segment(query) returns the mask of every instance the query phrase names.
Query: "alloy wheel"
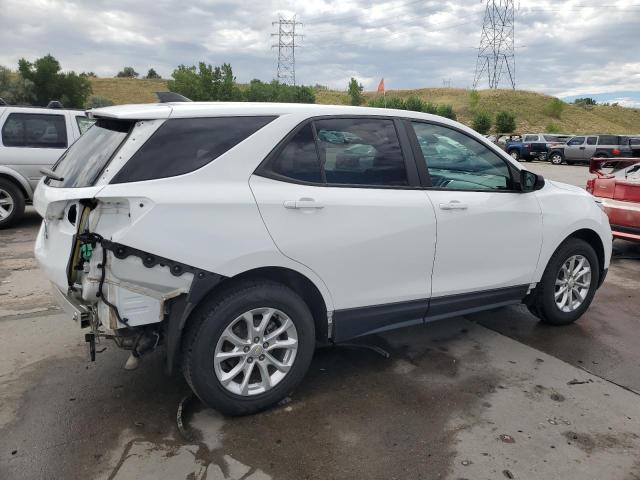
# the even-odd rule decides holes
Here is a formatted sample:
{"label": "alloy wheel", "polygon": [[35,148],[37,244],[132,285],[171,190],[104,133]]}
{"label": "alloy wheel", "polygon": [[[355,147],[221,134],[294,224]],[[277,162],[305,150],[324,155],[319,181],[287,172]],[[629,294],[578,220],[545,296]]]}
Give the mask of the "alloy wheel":
{"label": "alloy wheel", "polygon": [[248,396],[260,394],[270,390],[284,379],[292,367],[298,350],[298,334],[293,321],[283,312],[274,308],[264,307],[250,310],[237,317],[225,328],[216,345],[214,355],[214,368],[217,378],[225,389],[237,395]]}
{"label": "alloy wheel", "polygon": [[554,292],[554,300],[559,310],[567,313],[575,311],[584,301],[588,294],[592,279],[591,270],[591,266],[588,259],[582,255],[573,255],[566,260],[562,265],[556,277]]}
{"label": "alloy wheel", "polygon": [[14,207],[14,201],[12,196],[5,190],[0,188],[0,220],[3,220],[9,217],[13,211]]}

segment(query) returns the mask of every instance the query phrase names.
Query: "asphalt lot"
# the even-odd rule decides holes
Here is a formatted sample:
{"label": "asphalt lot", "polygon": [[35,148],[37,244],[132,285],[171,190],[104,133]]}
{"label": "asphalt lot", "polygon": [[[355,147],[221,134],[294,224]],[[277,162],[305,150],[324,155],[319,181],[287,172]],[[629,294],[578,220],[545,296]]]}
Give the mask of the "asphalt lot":
{"label": "asphalt lot", "polygon": [[[179,404],[190,392],[181,377],[167,378],[162,374],[160,353],[147,357],[136,372],[122,370],[127,354],[109,343],[99,345],[97,363],[88,362],[82,331],[53,305],[48,288],[32,257],[32,245],[40,221],[32,210],[19,227],[0,232],[0,479],[102,478],[107,479],[321,479],[344,478],[393,479],[552,479],[640,479],[640,358],[638,325],[640,270],[640,246],[616,240],[610,273],[588,313],[574,325],[558,328],[541,326],[523,307],[514,307],[437,322],[364,339],[364,343],[382,346],[392,354],[388,360],[366,349],[338,347],[319,351],[304,382],[287,403],[257,416],[229,419],[188,400],[184,405],[185,432],[180,431],[175,420]],[[546,177],[583,186],[589,175],[585,166],[553,166],[536,162],[525,165]]]}

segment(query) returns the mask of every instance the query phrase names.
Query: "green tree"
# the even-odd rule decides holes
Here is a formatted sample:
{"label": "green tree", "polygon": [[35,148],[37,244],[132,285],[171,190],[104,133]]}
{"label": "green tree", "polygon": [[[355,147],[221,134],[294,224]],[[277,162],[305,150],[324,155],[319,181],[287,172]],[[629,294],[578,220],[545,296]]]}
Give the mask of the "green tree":
{"label": "green tree", "polygon": [[34,84],[29,80],[24,79],[21,75],[5,67],[0,66],[0,96],[6,103],[14,105],[29,104],[34,101],[35,97],[34,90]]}
{"label": "green tree", "polygon": [[82,72],[78,75],[81,77],[91,78],[95,78],[98,76],[92,71],[88,71],[90,72]]}
{"label": "green tree", "polygon": [[161,79],[161,76],[152,68],[150,68],[147,73],[145,77],[147,79]]}
{"label": "green tree", "polygon": [[556,118],[561,118],[562,111],[564,110],[565,104],[561,100],[557,98],[553,98],[545,107],[544,112],[547,115]]}
{"label": "green tree", "polygon": [[114,102],[108,98],[103,96],[94,95],[88,98],[86,105],[86,108],[99,108],[114,105]]}
{"label": "green tree", "polygon": [[595,106],[597,103],[595,99],[589,97],[586,97],[582,98],[576,98],[573,103],[576,105],[584,107],[589,106]]}
{"label": "green tree", "polygon": [[226,101],[236,101],[241,100],[242,96],[240,91],[236,84],[236,79],[233,74],[232,68],[230,64],[225,63],[220,68],[220,85],[217,100]]}
{"label": "green tree", "polygon": [[516,119],[515,115],[509,112],[505,111],[501,111],[496,114],[496,119],[495,123],[496,133],[502,134],[507,133],[513,133],[516,129]]}
{"label": "green tree", "polygon": [[83,108],[87,98],[92,91],[91,84],[87,77],[79,76],[74,71],[62,73],[60,63],[50,54],[36,60],[32,63],[23,58],[19,60],[19,71],[22,78],[33,83],[34,104],[44,106],[51,100],[61,100],[65,107],[76,108]]}
{"label": "green tree", "polygon": [[122,71],[118,72],[119,73],[115,76],[118,78],[137,78],[139,75],[139,73],[135,71],[133,67],[127,66],[125,66]]}
{"label": "green tree", "polygon": [[474,115],[472,123],[472,128],[481,134],[486,134],[490,131],[492,123],[491,117],[488,113],[484,112],[479,112]]}
{"label": "green tree", "polygon": [[296,103],[315,103],[315,95],[313,87],[301,86],[293,86],[280,83],[275,80],[269,83],[265,83],[257,79],[255,79],[250,82],[248,87],[244,93],[244,97],[247,101],[258,102],[273,102]]}
{"label": "green tree", "polygon": [[350,101],[351,105],[358,106],[362,104],[364,99],[362,94],[364,89],[363,85],[358,82],[355,78],[351,77],[348,87],[348,93],[350,97]]}
{"label": "green tree", "polygon": [[454,120],[456,120],[457,119],[457,115],[453,109],[452,105],[446,104],[440,104],[442,105],[438,105],[436,114],[440,116]]}

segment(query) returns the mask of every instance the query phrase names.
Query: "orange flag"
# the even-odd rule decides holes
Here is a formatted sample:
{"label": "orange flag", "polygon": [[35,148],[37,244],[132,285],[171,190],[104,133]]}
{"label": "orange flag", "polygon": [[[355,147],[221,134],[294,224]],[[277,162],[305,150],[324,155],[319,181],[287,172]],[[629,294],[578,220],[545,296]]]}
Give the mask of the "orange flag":
{"label": "orange flag", "polygon": [[385,89],[384,80],[384,78],[382,78],[379,83],[377,90],[377,93],[381,93],[380,92],[384,93]]}

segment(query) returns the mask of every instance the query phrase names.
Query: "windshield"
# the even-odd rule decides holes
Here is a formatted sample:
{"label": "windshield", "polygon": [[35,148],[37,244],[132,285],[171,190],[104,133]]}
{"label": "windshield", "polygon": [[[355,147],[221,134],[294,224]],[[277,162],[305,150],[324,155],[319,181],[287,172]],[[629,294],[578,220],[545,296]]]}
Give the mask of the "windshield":
{"label": "windshield", "polygon": [[63,180],[56,180],[48,177],[46,183],[53,187],[71,188],[78,187],[85,187],[93,185],[113,155],[125,139],[133,123],[129,122],[100,119],[95,125],[87,130],[62,156],[52,169]]}

